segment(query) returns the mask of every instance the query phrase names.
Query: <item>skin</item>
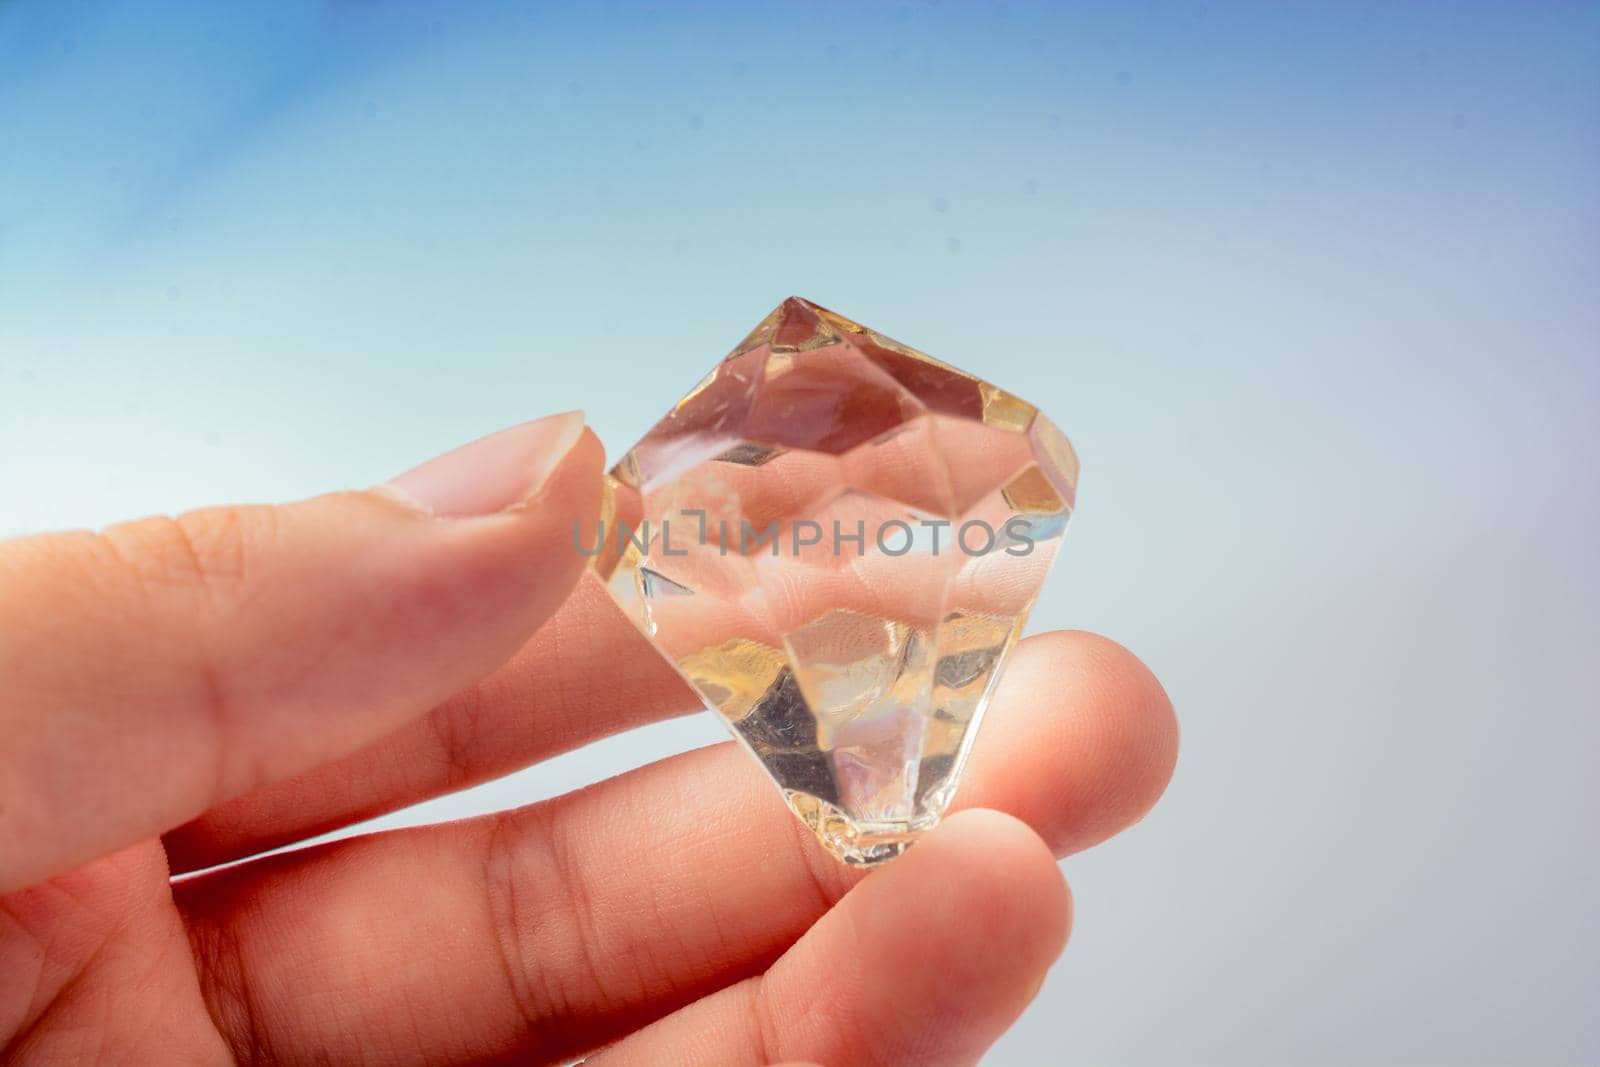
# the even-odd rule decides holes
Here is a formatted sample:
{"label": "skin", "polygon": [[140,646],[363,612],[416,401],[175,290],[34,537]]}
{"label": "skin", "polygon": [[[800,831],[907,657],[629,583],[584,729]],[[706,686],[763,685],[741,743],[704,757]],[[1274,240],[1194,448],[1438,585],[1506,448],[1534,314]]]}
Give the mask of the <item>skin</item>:
{"label": "skin", "polygon": [[1150,809],[1170,777],[1178,743],[1170,703],[1151,673],[1120,645],[1085,633],[1051,632],[1021,642],[999,688],[950,819],[899,859],[865,877],[832,861],[789,813],[757,767],[729,743],[685,753],[545,803],[461,822],[361,836],[188,875],[505,773],[642,722],[696,711],[700,704],[603,595],[571,547],[571,521],[598,513],[602,447],[573,423],[501,440],[499,477],[537,465],[541,477],[513,492],[445,477],[451,469],[494,470],[479,454],[385,488],[272,507],[230,508],[0,543],[0,1061],[22,1063],[558,1063],[589,1054],[599,1064],[973,1064],[1025,1008],[1066,943],[1072,904],[1055,861],[1119,833]]}

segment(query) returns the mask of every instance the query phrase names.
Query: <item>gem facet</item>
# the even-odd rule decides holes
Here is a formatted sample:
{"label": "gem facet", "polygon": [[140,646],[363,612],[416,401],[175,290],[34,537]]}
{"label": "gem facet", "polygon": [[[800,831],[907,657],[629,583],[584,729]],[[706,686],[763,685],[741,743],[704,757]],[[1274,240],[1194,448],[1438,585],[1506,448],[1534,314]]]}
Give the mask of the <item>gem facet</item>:
{"label": "gem facet", "polygon": [[608,509],[594,564],[615,599],[765,768],[790,806],[834,855],[851,864],[874,864],[894,857],[939,820],[952,798],[983,712],[1056,552],[1074,501],[1079,464],[1067,439],[1029,403],[808,301],[792,297],[771,313],[615,465],[608,479]]}

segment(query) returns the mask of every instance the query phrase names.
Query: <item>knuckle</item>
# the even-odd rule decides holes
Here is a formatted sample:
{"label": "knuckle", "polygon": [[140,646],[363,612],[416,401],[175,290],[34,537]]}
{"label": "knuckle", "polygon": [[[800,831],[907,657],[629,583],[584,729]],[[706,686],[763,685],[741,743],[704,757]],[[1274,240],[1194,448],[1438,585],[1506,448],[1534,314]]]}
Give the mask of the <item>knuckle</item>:
{"label": "knuckle", "polygon": [[[173,536],[180,541],[200,579],[207,584],[238,585],[243,583],[247,575],[247,564],[251,543],[250,528],[244,520],[244,513],[234,508],[220,508],[186,514],[173,521]],[[269,519],[270,511],[262,510],[255,513],[256,524]]]}
{"label": "knuckle", "polygon": [[549,989],[540,989],[540,975],[529,947],[528,899],[524,887],[525,876],[521,857],[524,834],[515,812],[490,816],[489,831],[484,840],[483,877],[486,910],[491,938],[510,998],[529,1033],[537,1033],[545,1023],[551,998]]}
{"label": "knuckle", "polygon": [[113,527],[99,535],[110,550],[144,587],[153,590],[191,590],[215,602],[245,583],[252,536],[241,513],[235,509],[221,508],[189,513],[177,518],[153,517]]}
{"label": "knuckle", "polygon": [[484,876],[487,907],[493,940],[508,991],[529,1033],[560,1046],[560,1033],[580,1024],[584,1016],[630,1002],[626,993],[613,991],[607,977],[617,961],[609,968],[599,902],[556,822],[538,807],[495,815],[485,842]]}
{"label": "knuckle", "polygon": [[[212,635],[238,611],[248,597],[249,559],[257,550],[255,543],[264,533],[270,536],[270,510],[260,508],[253,517],[237,509],[220,508],[189,513],[178,518],[155,517],[113,527],[96,536],[119,566],[110,580],[118,594],[106,599],[136,613],[148,628],[182,640],[166,675],[177,680],[173,698],[197,711],[196,720],[212,723],[214,760],[210,797],[220,797],[242,784],[247,788],[259,783],[264,775],[226,741],[233,725],[244,717],[229,657]],[[127,605],[129,597],[137,598],[137,605]]]}
{"label": "knuckle", "polygon": [[269,1059],[261,1017],[249,979],[250,971],[241,941],[235,930],[223,925],[190,923],[187,929],[189,943],[206,1008],[216,1029],[229,1046],[237,1063],[245,1065],[263,1062]]}
{"label": "knuckle", "polygon": [[437,766],[445,784],[451,787],[463,787],[474,783],[478,777],[483,733],[490,716],[483,694],[475,685],[434,709],[425,717],[424,723],[438,761]]}

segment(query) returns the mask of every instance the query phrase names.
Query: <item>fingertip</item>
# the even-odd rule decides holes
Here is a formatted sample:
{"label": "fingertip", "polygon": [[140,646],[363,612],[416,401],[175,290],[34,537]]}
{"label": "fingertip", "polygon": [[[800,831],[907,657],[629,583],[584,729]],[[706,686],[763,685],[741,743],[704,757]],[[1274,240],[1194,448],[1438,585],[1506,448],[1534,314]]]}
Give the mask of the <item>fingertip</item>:
{"label": "fingertip", "polygon": [[381,488],[408,501],[427,513],[440,518],[481,517],[522,505],[539,494],[553,474],[567,463],[569,455],[585,430],[583,412],[569,411],[519,424],[479,438],[410,469]]}
{"label": "fingertip", "polygon": [[[593,432],[573,421],[574,414],[555,417],[554,432],[562,451],[549,459],[549,469],[534,476],[536,484],[513,503],[487,515],[437,515],[447,521],[432,523],[389,545],[394,597],[403,613],[415,613],[426,627],[437,626],[442,616],[458,619],[461,626],[482,628],[473,642],[492,652],[477,673],[483,673],[502,662],[565,600],[587,564],[574,530],[600,512],[603,449]],[[524,435],[511,437],[513,453],[525,450]],[[536,428],[552,419],[525,425]],[[393,486],[385,486],[379,493],[393,492]]]}
{"label": "fingertip", "polygon": [[1122,645],[1098,635],[1077,631],[1055,631],[1031,637],[1020,644],[999,685],[989,719],[973,753],[970,788],[958,796],[959,803],[998,808],[1018,816],[1040,833],[1056,855],[1069,855],[1107,839],[1141,819],[1161,797],[1173,773],[1178,751],[1178,729],[1170,698],[1148,667]]}
{"label": "fingertip", "polygon": [[1049,845],[1025,822],[1001,811],[969,808],[955,813],[907,854],[901,862],[917,856],[916,867],[903,873],[905,877],[927,877],[933,867],[949,898],[944,905],[962,916],[971,938],[997,947],[1010,946],[1018,960],[1031,961],[1030,967],[1041,971],[1057,958],[1065,946],[1071,923],[1071,895]]}
{"label": "fingertip", "polygon": [[[1167,788],[1175,768],[1179,746],[1179,728],[1172,701],[1157,677],[1139,657],[1117,642],[1100,635],[1080,631],[1060,636],[1074,640],[1084,674],[1097,685],[1104,699],[1096,704],[1103,714],[1097,730],[1106,775],[1103,784],[1107,800],[1101,832],[1107,837],[1143,818],[1153,808]],[[1060,644],[1064,647],[1073,642],[1064,639]]]}
{"label": "fingertip", "polygon": [[548,477],[520,503],[519,507],[529,510],[556,505],[568,518],[590,519],[598,510],[605,455],[604,446],[592,429],[582,423],[581,412],[577,412],[578,423],[570,445],[566,447]]}
{"label": "fingertip", "polygon": [[811,974],[833,974],[848,1010],[839,1009],[836,1024],[818,1033],[802,1025],[792,1050],[808,1056],[826,1048],[845,1062],[973,1062],[1025,1010],[1064,946],[1070,922],[1070,897],[1050,850],[1030,828],[1012,816],[986,809],[957,812],[898,859],[863,880],[806,938],[804,951],[790,953],[766,979],[776,996]]}

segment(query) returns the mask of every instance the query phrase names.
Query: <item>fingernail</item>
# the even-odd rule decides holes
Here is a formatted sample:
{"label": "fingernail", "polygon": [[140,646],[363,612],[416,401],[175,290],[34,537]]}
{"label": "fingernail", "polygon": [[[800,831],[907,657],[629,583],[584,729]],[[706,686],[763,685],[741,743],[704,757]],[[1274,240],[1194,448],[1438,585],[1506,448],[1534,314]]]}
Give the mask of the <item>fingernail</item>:
{"label": "fingernail", "polygon": [[538,491],[577,442],[585,425],[583,411],[572,411],[535,420],[486,436],[431,460],[388,482],[388,487],[419,504],[438,517],[455,518],[492,515],[527,500]]}

